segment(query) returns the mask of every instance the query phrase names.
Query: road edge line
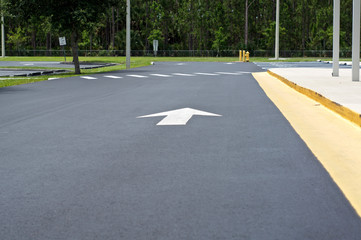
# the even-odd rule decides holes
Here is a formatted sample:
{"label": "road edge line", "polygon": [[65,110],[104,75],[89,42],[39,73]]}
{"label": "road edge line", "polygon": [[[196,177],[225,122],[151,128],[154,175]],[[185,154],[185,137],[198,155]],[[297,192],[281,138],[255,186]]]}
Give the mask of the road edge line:
{"label": "road edge line", "polygon": [[361,115],[358,113],[338,103],[333,101],[314,91],[310,89],[300,86],[293,82],[267,69],[267,73],[276,78],[295,90],[304,95],[318,102],[327,108],[335,112],[344,118],[354,123],[360,127],[361,127]]}

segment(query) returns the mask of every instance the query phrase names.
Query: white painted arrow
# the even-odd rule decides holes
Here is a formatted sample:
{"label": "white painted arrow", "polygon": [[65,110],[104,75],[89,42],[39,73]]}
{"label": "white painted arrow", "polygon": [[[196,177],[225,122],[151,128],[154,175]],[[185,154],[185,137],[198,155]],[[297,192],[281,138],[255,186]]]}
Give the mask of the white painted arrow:
{"label": "white painted arrow", "polygon": [[139,118],[146,118],[155,117],[166,116],[163,120],[158,123],[157,125],[186,125],[189,120],[194,116],[192,115],[204,116],[208,116],[219,117],[223,115],[220,115],[216,114],[189,108],[183,108],[181,109],[164,112],[148,115],[136,117]]}

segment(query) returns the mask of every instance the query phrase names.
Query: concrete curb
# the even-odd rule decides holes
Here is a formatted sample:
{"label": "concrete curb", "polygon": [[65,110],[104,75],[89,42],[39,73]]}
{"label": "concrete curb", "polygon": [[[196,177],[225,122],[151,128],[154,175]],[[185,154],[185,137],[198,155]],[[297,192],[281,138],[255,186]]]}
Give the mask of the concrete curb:
{"label": "concrete curb", "polygon": [[303,87],[298,85],[295,83],[269,70],[267,70],[268,74],[278,79],[290,87],[316,101],[323,105],[329,109],[335,112],[344,118],[356,124],[361,127],[361,115],[358,113],[342,105],[331,100],[312,90]]}
{"label": "concrete curb", "polygon": [[[62,73],[69,72],[68,70],[62,70],[64,69],[56,70],[31,70],[33,69],[26,70],[2,69],[3,70],[7,70],[15,72],[20,72],[18,73],[11,74],[5,75],[1,75],[1,77],[28,77],[35,76],[46,75]],[[20,73],[23,71],[34,71],[31,73]]]}

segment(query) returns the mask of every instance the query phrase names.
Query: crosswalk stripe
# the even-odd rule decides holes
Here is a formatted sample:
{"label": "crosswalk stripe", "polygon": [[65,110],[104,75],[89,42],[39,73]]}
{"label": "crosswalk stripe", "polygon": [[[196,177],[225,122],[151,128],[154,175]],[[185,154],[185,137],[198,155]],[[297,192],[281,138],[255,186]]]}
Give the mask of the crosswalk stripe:
{"label": "crosswalk stripe", "polygon": [[190,74],[177,73],[173,73],[173,75],[180,76],[194,76],[196,75]]}
{"label": "crosswalk stripe", "polygon": [[170,75],[160,74],[149,74],[153,76],[164,77],[172,77]]}
{"label": "crosswalk stripe", "polygon": [[212,73],[193,73],[199,75],[212,76],[217,76],[220,74]]}
{"label": "crosswalk stripe", "polygon": [[107,78],[118,79],[123,78],[119,76],[115,76],[109,75],[107,76],[103,76]]}
{"label": "crosswalk stripe", "polygon": [[126,75],[129,77],[142,78],[149,78],[147,76],[139,75]]}
{"label": "crosswalk stripe", "polygon": [[82,76],[79,78],[88,79],[96,79],[98,78],[87,76]]}

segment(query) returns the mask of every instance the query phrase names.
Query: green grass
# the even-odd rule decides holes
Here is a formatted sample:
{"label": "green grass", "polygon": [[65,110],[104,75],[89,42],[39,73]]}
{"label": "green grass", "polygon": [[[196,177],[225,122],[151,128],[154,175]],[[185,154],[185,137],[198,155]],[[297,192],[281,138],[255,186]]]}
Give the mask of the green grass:
{"label": "green grass", "polygon": [[[230,62],[239,61],[238,57],[131,57],[131,68],[146,66],[150,65],[153,62],[168,62],[172,61],[181,62]],[[78,59],[82,62],[113,63],[119,64],[118,65],[100,68],[81,70],[82,75],[97,73],[103,73],[112,71],[123,70],[125,69],[125,57],[81,57]],[[76,76],[74,73],[74,69],[60,68],[51,68],[52,69],[63,69],[70,70],[70,72],[59,74],[29,77],[0,78],[0,87],[4,87],[47,80],[50,78],[60,78]],[[0,61],[19,61],[23,62],[28,61],[41,61],[60,62],[64,61],[64,57],[7,57],[3,58],[0,58]],[[284,60],[276,61],[268,59],[270,58],[253,57],[249,58],[251,62],[288,62],[311,61],[317,61],[318,59],[325,60],[332,60],[329,58],[288,58]],[[49,68],[39,67],[31,67],[28,66],[24,67],[2,67],[5,68],[28,69],[49,69]],[[67,57],[68,62],[72,61],[72,57]],[[349,60],[351,59],[342,59],[342,61]]]}

